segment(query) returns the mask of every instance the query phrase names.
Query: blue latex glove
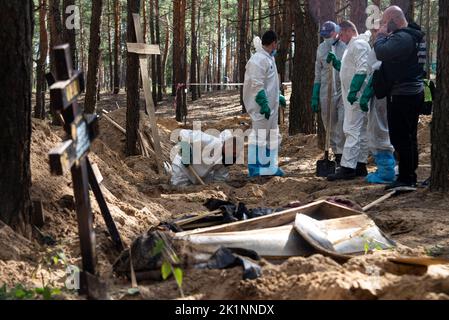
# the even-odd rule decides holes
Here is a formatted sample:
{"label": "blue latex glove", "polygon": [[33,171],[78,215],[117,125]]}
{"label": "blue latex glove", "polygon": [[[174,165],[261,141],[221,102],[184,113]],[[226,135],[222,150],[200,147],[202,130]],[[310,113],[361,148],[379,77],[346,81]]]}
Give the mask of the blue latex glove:
{"label": "blue latex glove", "polygon": [[311,104],[312,108],[312,110],[314,113],[318,113],[319,111],[320,90],[321,84],[319,83],[315,83],[313,89],[312,100]]}
{"label": "blue latex glove", "polygon": [[260,112],[263,115],[265,115],[265,117],[268,121],[270,119],[271,113],[271,109],[269,108],[269,104],[267,96],[265,92],[265,90],[261,90],[257,95],[255,100],[257,104],[261,107]]}
{"label": "blue latex glove", "polygon": [[364,83],[367,76],[366,74],[356,74],[353,78],[351,83],[350,90],[347,99],[350,103],[352,105],[358,100],[357,95]]}

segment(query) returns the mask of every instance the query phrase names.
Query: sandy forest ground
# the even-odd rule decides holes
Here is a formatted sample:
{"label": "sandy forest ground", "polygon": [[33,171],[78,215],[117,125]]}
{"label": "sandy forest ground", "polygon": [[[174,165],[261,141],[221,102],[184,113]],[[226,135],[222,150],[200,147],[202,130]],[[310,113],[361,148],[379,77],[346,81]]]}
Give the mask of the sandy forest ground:
{"label": "sandy forest ground", "polygon": [[[345,197],[362,205],[366,205],[384,194],[383,187],[365,184],[363,179],[351,182],[330,183],[314,176],[315,164],[323,155],[316,145],[316,137],[300,135],[289,137],[286,123],[282,128],[284,138],[281,153],[281,163],[287,174],[286,178],[247,179],[246,167],[238,166],[231,168],[231,181],[212,185],[175,188],[170,186],[166,177],[156,174],[154,160],[141,157],[124,158],[124,135],[102,118],[100,122],[101,135],[92,148],[91,160],[98,165],[104,178],[103,186],[106,198],[123,239],[128,246],[136,237],[163,221],[206,210],[202,204],[211,197],[237,202],[242,201],[250,207],[283,207],[292,202],[307,203],[332,196]],[[241,268],[225,270],[185,270],[184,293],[188,299],[449,299],[449,266],[435,266],[424,270],[417,268],[401,268],[386,259],[396,252],[387,252],[358,257],[342,265],[318,254],[309,258],[292,258],[279,265],[263,262],[263,276],[255,281],[243,281]],[[42,282],[63,288],[65,279],[65,268],[62,264],[49,266],[45,258],[62,251],[70,264],[81,265],[76,217],[73,204],[70,176],[52,177],[49,173],[47,152],[61,141],[62,131],[46,122],[33,119],[32,154],[33,197],[43,201],[46,224],[41,231],[58,241],[55,247],[44,246],[36,239],[29,241],[12,232],[8,227],[0,227],[0,286],[5,283],[9,288],[21,283],[27,287],[42,286]],[[383,231],[399,243],[401,253],[426,254],[443,257],[449,257],[449,198],[421,188],[418,192],[394,198],[368,212]],[[140,283],[140,294],[132,298],[126,294],[131,285],[128,280],[115,277],[112,271],[112,264],[118,255],[110,241],[96,202],[92,196],[100,275],[108,281],[112,299],[175,299],[180,297],[175,281]],[[189,102],[189,126],[192,119],[203,121],[203,128],[236,129],[249,122],[247,116],[242,116],[237,91],[205,94],[202,99],[194,103]],[[157,112],[165,160],[172,145],[169,139],[171,131],[183,125],[174,121],[174,108],[171,99],[162,103]],[[421,163],[419,178],[424,181],[430,174],[430,118],[422,118],[419,131]],[[111,117],[125,127],[126,95],[122,93],[118,96],[103,95],[97,108],[109,110]],[[76,295],[63,291],[62,298],[77,299]]]}

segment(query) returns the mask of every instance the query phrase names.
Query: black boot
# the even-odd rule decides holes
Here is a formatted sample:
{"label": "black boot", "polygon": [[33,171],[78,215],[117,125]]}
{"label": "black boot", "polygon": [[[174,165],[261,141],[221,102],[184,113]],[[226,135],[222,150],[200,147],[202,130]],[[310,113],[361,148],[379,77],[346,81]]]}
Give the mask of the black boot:
{"label": "black boot", "polygon": [[366,177],[368,174],[367,168],[365,163],[358,163],[357,165],[356,172],[356,176],[359,177]]}
{"label": "black boot", "polygon": [[341,167],[342,154],[335,154],[335,160],[337,168]]}
{"label": "black boot", "polygon": [[356,178],[356,169],[353,169],[344,167],[340,167],[335,174],[329,175],[327,178],[328,181],[347,180],[352,180]]}

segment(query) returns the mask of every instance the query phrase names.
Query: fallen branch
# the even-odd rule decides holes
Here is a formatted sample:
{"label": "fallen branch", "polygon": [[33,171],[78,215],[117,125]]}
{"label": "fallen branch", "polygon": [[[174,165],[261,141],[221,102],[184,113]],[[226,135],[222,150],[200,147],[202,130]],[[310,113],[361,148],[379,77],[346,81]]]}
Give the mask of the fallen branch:
{"label": "fallen branch", "polygon": [[122,127],[116,122],[114,120],[104,113],[103,112],[103,117],[115,127],[119,130],[124,134],[126,135],[126,130]]}

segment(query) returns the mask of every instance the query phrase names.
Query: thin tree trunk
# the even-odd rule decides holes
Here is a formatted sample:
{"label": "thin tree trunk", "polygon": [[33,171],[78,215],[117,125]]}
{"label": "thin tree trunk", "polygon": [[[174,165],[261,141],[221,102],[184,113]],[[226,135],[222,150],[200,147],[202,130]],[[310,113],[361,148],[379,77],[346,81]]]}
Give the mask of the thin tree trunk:
{"label": "thin tree trunk", "polygon": [[[142,2],[142,7],[143,25],[143,38],[145,43],[147,43],[147,38],[148,22],[147,13],[146,0],[141,0]],[[150,0],[150,2],[153,1],[151,0]],[[151,7],[151,3],[150,4]]]}
{"label": "thin tree trunk", "polygon": [[426,24],[427,36],[426,34],[427,47],[428,53],[426,58],[427,62],[426,61],[427,70],[427,74],[429,78],[431,74],[431,64],[432,60],[431,57],[431,53],[432,39],[430,31],[431,19],[432,8],[431,4],[431,0],[427,0],[426,20]]}
{"label": "thin tree trunk", "polygon": [[[157,105],[157,69],[156,56],[152,54],[151,59],[151,71],[152,91],[152,95],[154,103]],[[150,11],[149,15],[150,17],[149,21],[150,27],[150,38],[151,44],[155,44],[156,43],[155,36],[155,31],[154,4],[154,0],[150,0]]]}
{"label": "thin tree trunk", "polygon": [[108,50],[109,70],[109,89],[112,93],[114,89],[114,84],[113,79],[114,75],[113,62],[112,41],[111,30],[111,22],[112,8],[111,1],[113,0],[108,0],[108,5],[107,3],[108,8],[107,13],[107,29],[106,31],[108,35]]}
{"label": "thin tree trunk", "polygon": [[0,40],[2,44],[2,52],[0,56],[0,63],[3,75],[0,79],[0,87],[2,91],[0,98],[0,213],[0,220],[9,225],[27,237],[31,236],[30,220],[31,214],[31,201],[30,196],[31,182],[30,159],[31,128],[32,60],[33,47],[32,43],[33,33],[33,1],[28,0],[20,1],[0,1]]}
{"label": "thin tree trunk", "polygon": [[283,0],[283,3],[282,3],[284,10],[279,16],[280,20],[278,26],[280,30],[279,35],[279,50],[276,59],[278,71],[280,74],[280,81],[285,83],[286,64],[289,51],[291,43],[292,25],[292,21],[291,6],[287,4],[289,4],[289,0]]}
{"label": "thin tree trunk", "polygon": [[36,103],[34,111],[34,117],[40,119],[45,119],[45,100],[46,82],[45,78],[46,64],[48,53],[48,36],[46,24],[47,6],[47,0],[40,0],[39,17],[40,34],[39,47],[39,59],[37,64],[36,77],[37,86],[36,87]]}
{"label": "thin tree trunk", "polygon": [[[161,55],[156,56],[157,75],[157,79],[152,80],[157,82],[157,87],[158,91],[157,96],[157,101],[162,101],[163,99],[163,92],[162,87],[163,83],[162,68],[162,62]],[[156,38],[156,42],[159,46],[161,45],[160,26],[160,17],[159,4],[159,0],[155,0],[155,26]]]}
{"label": "thin tree trunk", "polygon": [[[191,54],[190,83],[197,83],[197,75],[196,71],[197,65],[197,45],[196,22],[196,0],[191,0]],[[189,89],[191,90],[192,101],[196,101],[198,98],[197,86],[193,86]]]}
{"label": "thin tree trunk", "polygon": [[[239,48],[238,52],[239,52],[238,56],[239,66],[238,71],[239,69],[239,80],[242,84],[244,81],[246,68],[247,56],[246,50],[247,38],[247,30],[246,26],[248,7],[247,9],[248,1],[246,0],[239,0],[239,23],[238,27],[239,33]],[[243,86],[240,89],[240,102],[242,106],[242,112],[246,114],[246,109],[244,105],[243,98]]]}
{"label": "thin tree trunk", "polygon": [[85,111],[88,113],[94,113],[96,106],[96,97],[98,74],[100,54],[100,32],[101,20],[102,8],[103,0],[92,0],[92,13],[90,31],[89,59],[88,64],[88,71],[86,88],[85,107]]}
{"label": "thin tree trunk", "polygon": [[[226,18],[228,18],[226,24],[226,44],[225,73],[226,79],[230,79],[231,77],[231,58],[232,60],[231,51],[231,27],[229,21],[229,17]],[[230,1],[226,0],[225,4],[226,8],[225,6],[227,13],[229,10],[229,2]]]}
{"label": "thin tree trunk", "polygon": [[174,10],[173,20],[174,19],[173,63],[173,77],[174,81],[173,86],[174,95],[177,97],[176,108],[176,120],[179,122],[183,121],[186,116],[186,99],[185,90],[177,86],[185,86],[187,73],[186,70],[186,47],[185,24],[186,0],[173,0]]}
{"label": "thin tree trunk", "polygon": [[[126,78],[127,94],[126,143],[126,154],[129,156],[138,155],[137,143],[138,135],[138,130],[140,119],[140,108],[139,104],[140,100],[139,87],[139,62],[138,55],[130,53],[127,53],[127,74]],[[127,21],[128,25],[127,30],[127,41],[133,43],[137,42],[133,19],[133,13],[140,13],[140,0],[127,0],[127,6],[128,10]]]}
{"label": "thin tree trunk", "polygon": [[[217,36],[217,76],[216,74],[217,83],[221,83],[222,81],[221,77],[222,71],[222,43],[221,24],[222,6],[222,2],[221,0],[217,0],[218,2],[218,18],[217,27],[218,25]],[[217,91],[221,90],[221,86],[217,86]]]}
{"label": "thin tree trunk", "polygon": [[119,62],[120,42],[120,14],[121,10],[120,9],[120,1],[118,0],[114,0],[114,50],[113,48],[114,54],[114,94],[118,94],[120,89],[120,66]]}
{"label": "thin tree trunk", "polygon": [[274,31],[276,28],[275,22],[276,14],[275,9],[276,11],[276,0],[269,0],[269,4],[270,20],[270,29]]}
{"label": "thin tree trunk", "polygon": [[[197,70],[196,75],[197,73],[198,82],[201,83],[201,57],[201,53],[198,49],[197,52]],[[201,25],[202,18],[201,11],[201,6],[202,0],[199,0],[197,16],[197,26]],[[201,28],[197,28],[198,39],[198,43],[201,44],[202,38]],[[196,86],[198,97],[200,100],[201,96],[201,86]]]}
{"label": "thin tree trunk", "polygon": [[165,43],[165,49],[163,54],[162,67],[162,72],[163,86],[164,93],[166,93],[167,85],[167,81],[166,72],[167,68],[168,56],[170,49],[171,45],[170,44],[170,34],[171,36],[170,29],[170,21],[167,15],[166,17],[166,29],[165,36],[166,34]]}
{"label": "thin tree trunk", "polygon": [[449,74],[449,60],[448,56],[449,48],[449,0],[439,0],[439,21],[438,50],[437,93],[436,97],[432,124],[432,167],[431,190],[436,191],[449,192],[449,112],[449,79],[447,75]]}
{"label": "thin tree trunk", "polygon": [[[84,71],[86,71],[85,58],[85,53],[84,46],[85,48],[84,34],[85,36],[84,29],[84,22],[83,24],[84,19],[80,19],[80,30],[79,34],[80,38],[79,44],[80,43],[79,49],[80,47],[80,68]],[[80,0],[79,0],[79,4],[78,4],[80,8],[80,16],[83,17],[84,15],[83,7],[82,2],[84,1]]]}

